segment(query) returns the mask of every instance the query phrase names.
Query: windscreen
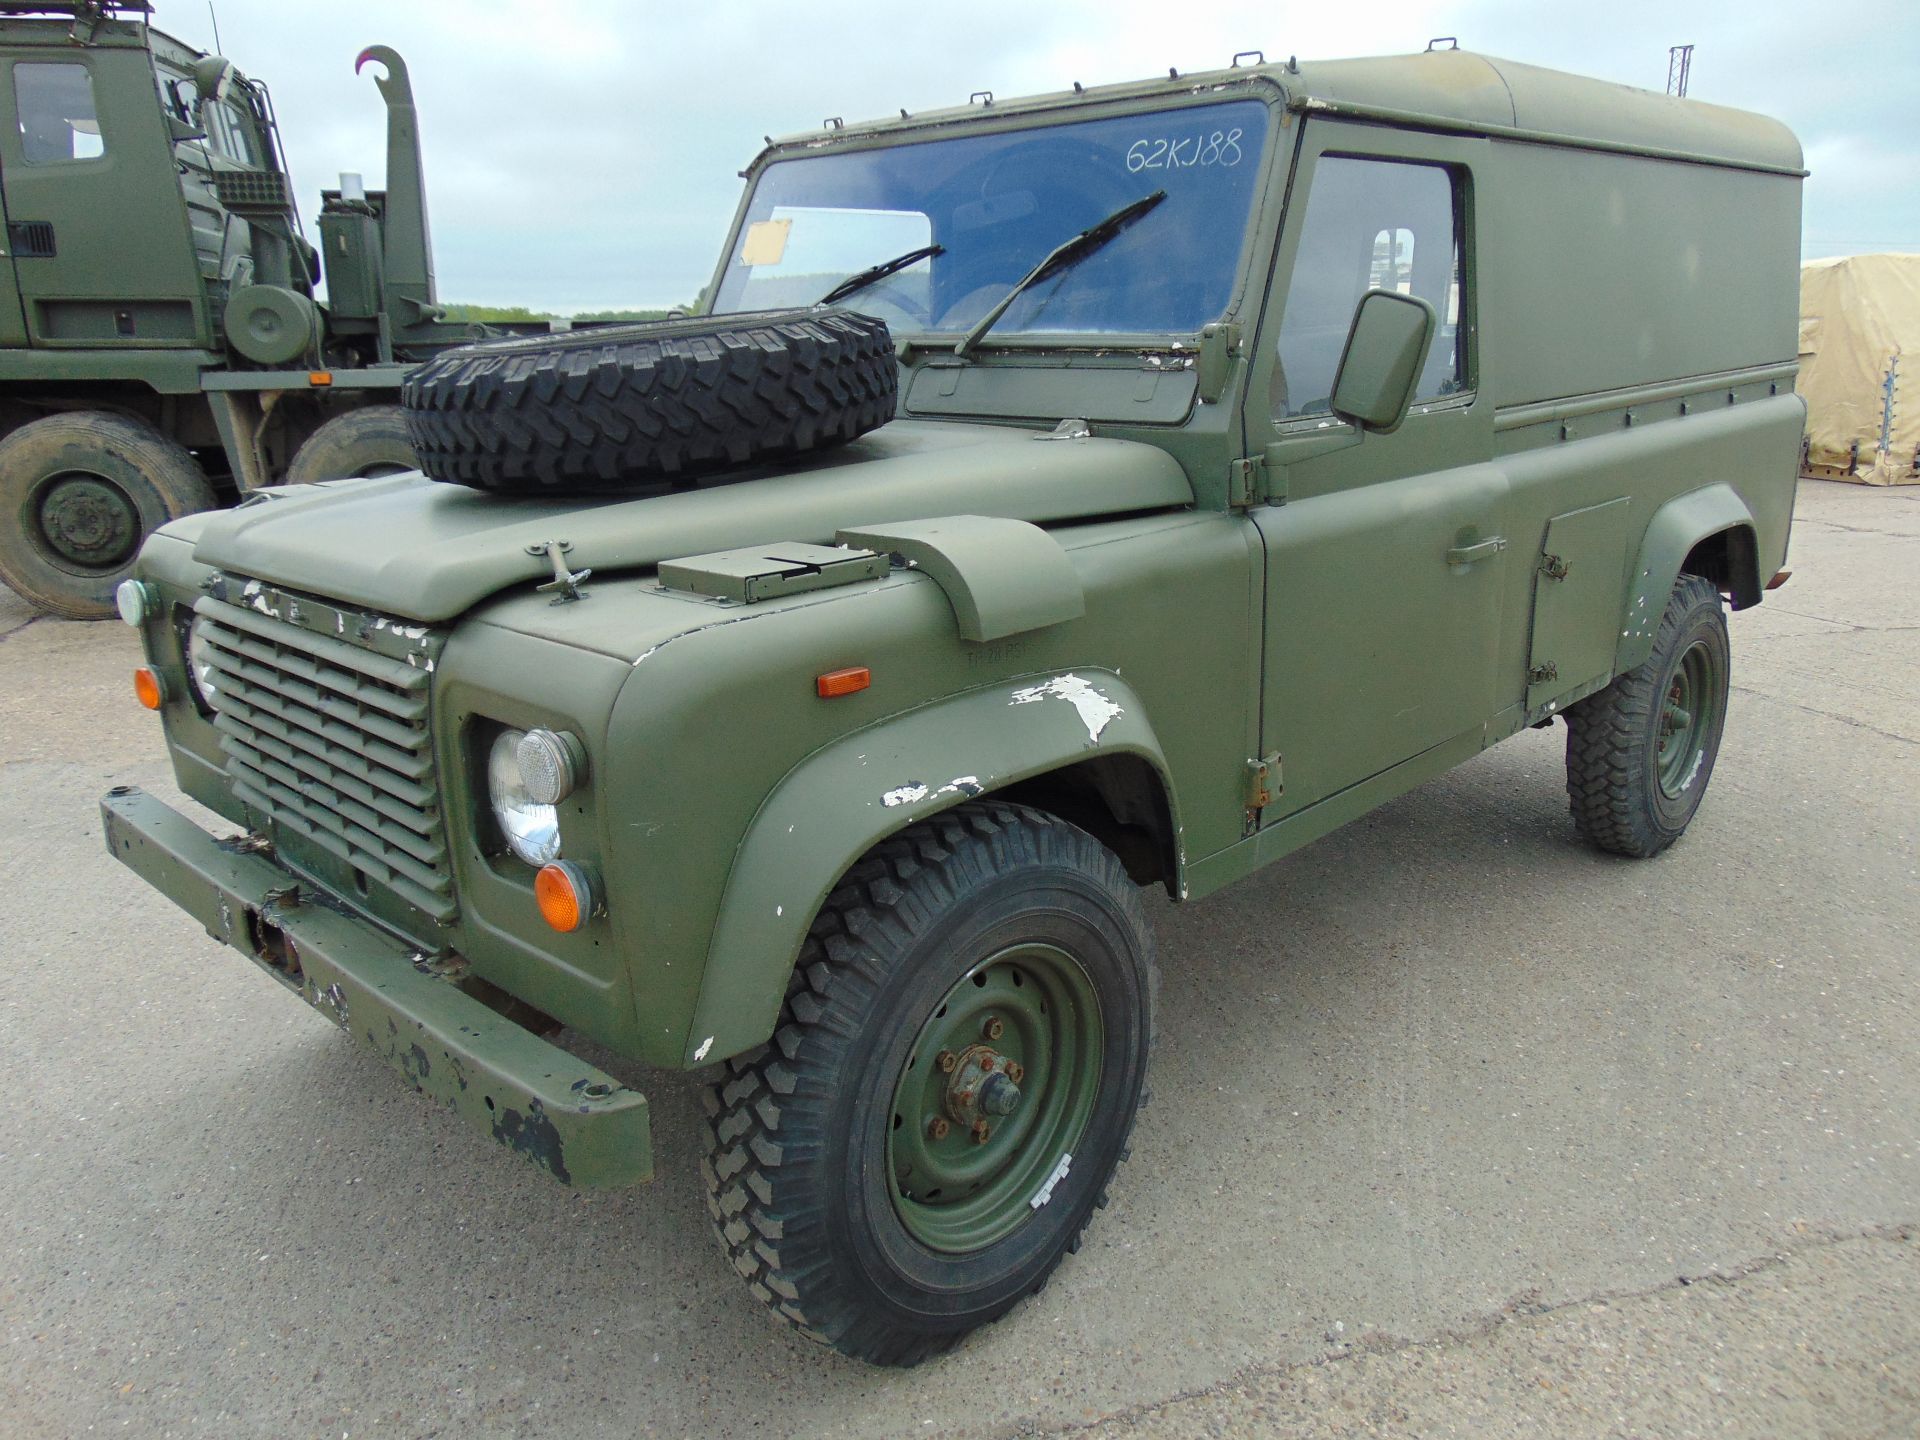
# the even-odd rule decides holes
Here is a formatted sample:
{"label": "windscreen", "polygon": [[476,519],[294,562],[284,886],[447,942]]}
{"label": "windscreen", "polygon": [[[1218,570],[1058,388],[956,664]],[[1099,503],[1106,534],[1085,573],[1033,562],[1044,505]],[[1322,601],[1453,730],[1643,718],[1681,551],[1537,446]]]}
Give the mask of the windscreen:
{"label": "windscreen", "polygon": [[1246,99],[1028,129],[802,157],[773,163],[759,178],[712,309],[724,313],[810,306],[849,276],[924,246],[941,245],[944,252],[901,269],[840,302],[907,332],[965,332],[1056,247],[1135,201],[1163,190],[1167,197],[1096,252],[1029,288],[994,326],[994,337],[1027,333],[1187,333],[1221,317],[1230,299],[1257,186],[1268,122],[1265,104]]}

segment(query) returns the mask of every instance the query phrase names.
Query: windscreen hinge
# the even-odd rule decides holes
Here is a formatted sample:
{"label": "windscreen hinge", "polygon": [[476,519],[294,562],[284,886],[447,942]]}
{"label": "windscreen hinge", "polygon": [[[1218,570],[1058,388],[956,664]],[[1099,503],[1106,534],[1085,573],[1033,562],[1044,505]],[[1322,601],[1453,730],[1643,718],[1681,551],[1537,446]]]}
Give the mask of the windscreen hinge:
{"label": "windscreen hinge", "polygon": [[1234,507],[1246,507],[1263,503],[1267,497],[1267,467],[1264,457],[1256,455],[1240,458],[1230,462],[1228,482],[1228,503]]}

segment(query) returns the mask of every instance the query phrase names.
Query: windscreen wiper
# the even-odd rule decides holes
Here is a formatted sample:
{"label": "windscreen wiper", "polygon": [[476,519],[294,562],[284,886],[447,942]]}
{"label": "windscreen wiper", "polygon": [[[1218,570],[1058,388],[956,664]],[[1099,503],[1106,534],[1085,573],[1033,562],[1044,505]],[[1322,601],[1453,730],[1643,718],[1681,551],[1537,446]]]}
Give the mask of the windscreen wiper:
{"label": "windscreen wiper", "polygon": [[933,258],[945,253],[945,246],[936,243],[920,247],[851,275],[833,287],[815,303],[821,306],[833,304],[920,261]]}
{"label": "windscreen wiper", "polygon": [[998,321],[1019,296],[1032,286],[1092,254],[1167,198],[1164,188],[1136,200],[1060,245],[1015,284],[1008,292],[956,345],[953,354],[963,358]]}

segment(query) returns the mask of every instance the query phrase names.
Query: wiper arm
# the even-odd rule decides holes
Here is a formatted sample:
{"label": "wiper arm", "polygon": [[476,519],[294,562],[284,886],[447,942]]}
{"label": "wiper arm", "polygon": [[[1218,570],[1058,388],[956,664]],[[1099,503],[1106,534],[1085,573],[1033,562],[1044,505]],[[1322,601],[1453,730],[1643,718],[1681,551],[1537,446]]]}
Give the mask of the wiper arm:
{"label": "wiper arm", "polygon": [[956,344],[953,353],[963,359],[1027,289],[1091,255],[1166,199],[1168,194],[1163,188],[1136,200],[1060,245],[1010,288],[1007,294]]}
{"label": "wiper arm", "polygon": [[945,253],[945,246],[936,243],[917,248],[852,275],[835,285],[815,303],[820,306],[831,305],[918,262],[936,257]]}

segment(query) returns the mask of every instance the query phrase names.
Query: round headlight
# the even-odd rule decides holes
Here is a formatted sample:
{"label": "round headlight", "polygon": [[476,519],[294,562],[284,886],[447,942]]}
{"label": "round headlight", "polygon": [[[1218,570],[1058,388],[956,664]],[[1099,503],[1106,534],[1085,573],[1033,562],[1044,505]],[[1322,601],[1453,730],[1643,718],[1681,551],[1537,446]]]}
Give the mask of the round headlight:
{"label": "round headlight", "polygon": [[543,805],[555,805],[574,791],[585,773],[585,749],[573,735],[535,728],[525,733],[518,743],[516,758],[525,787],[533,800]]}
{"label": "round headlight", "polygon": [[517,753],[526,733],[512,728],[499,733],[491,746],[486,769],[491,810],[514,856],[538,868],[554,860],[559,855],[560,843],[557,812],[554,805],[537,801],[525,785]]}
{"label": "round headlight", "polygon": [[195,691],[203,703],[210,709],[217,709],[220,703],[215,678],[215,649],[205,637],[201,623],[194,623],[187,629],[187,656],[189,673]]}
{"label": "round headlight", "polygon": [[152,612],[154,597],[151,587],[137,579],[128,579],[121,582],[115,592],[115,603],[120,617],[129,627],[139,628]]}

